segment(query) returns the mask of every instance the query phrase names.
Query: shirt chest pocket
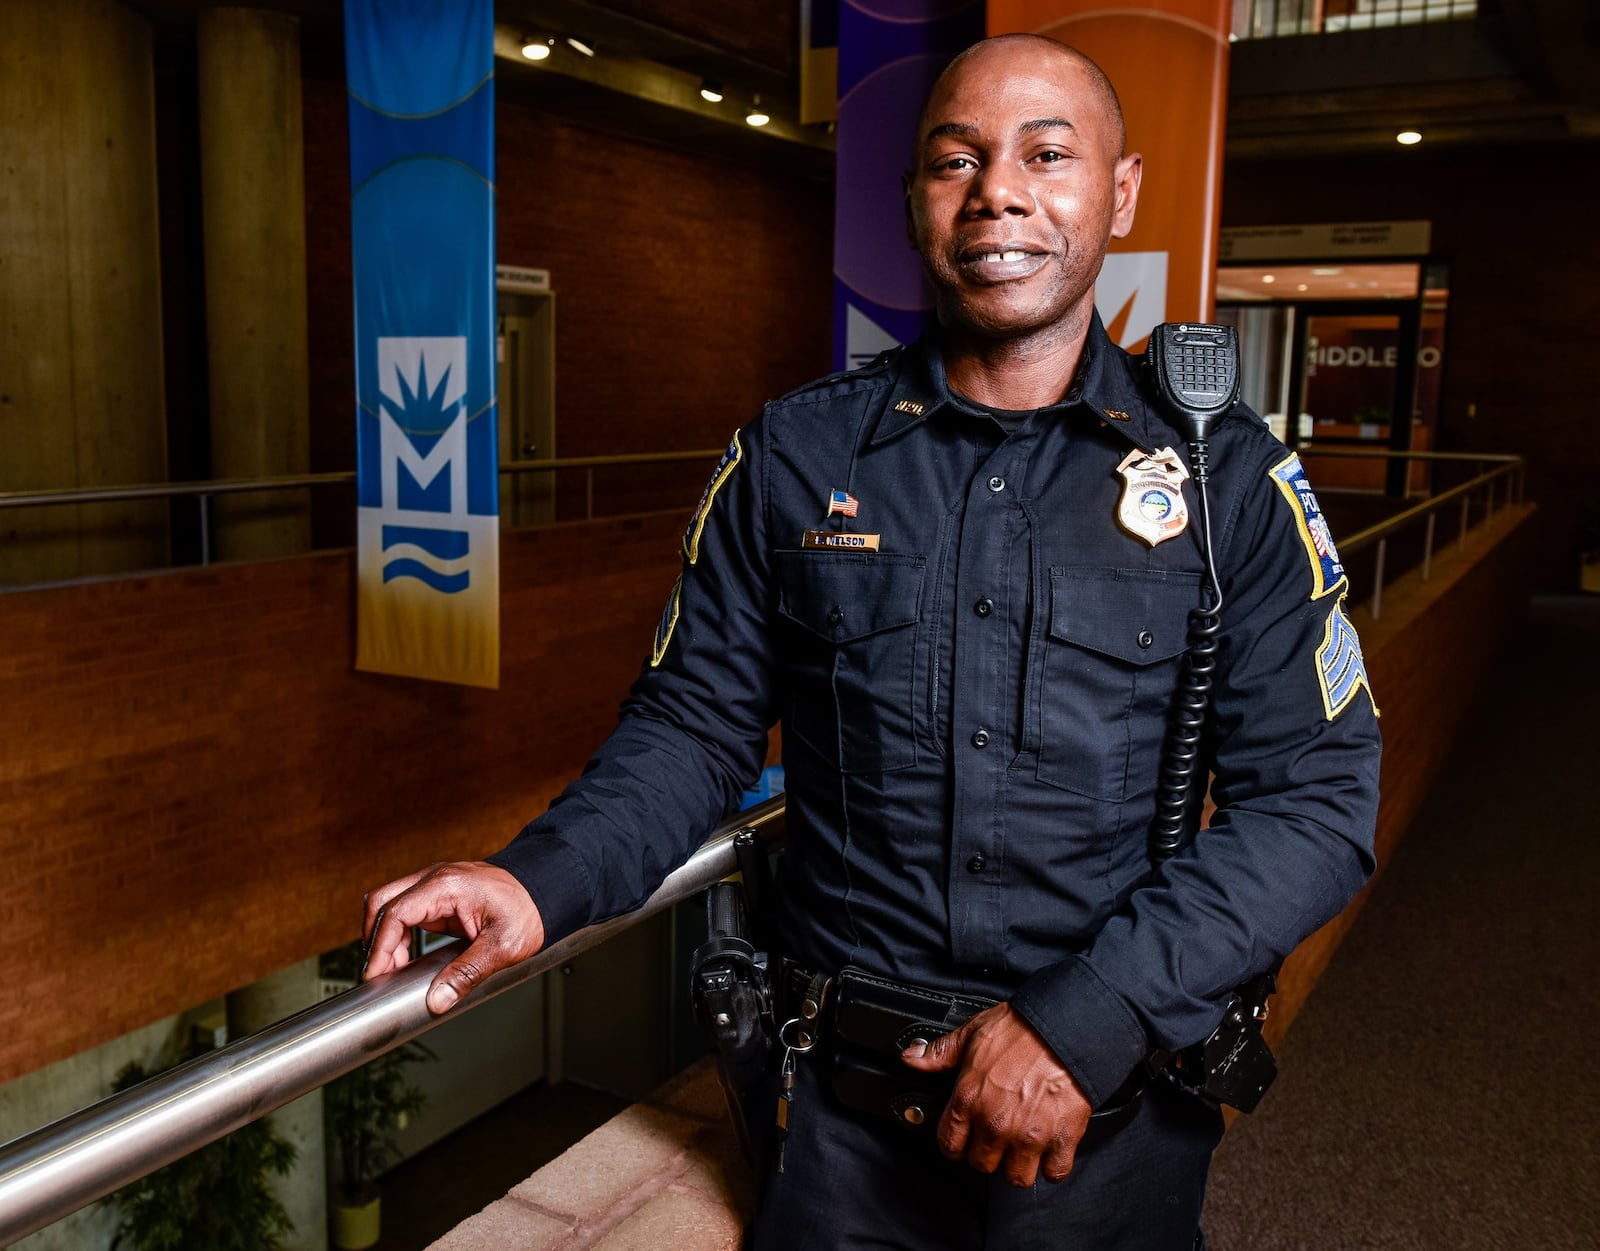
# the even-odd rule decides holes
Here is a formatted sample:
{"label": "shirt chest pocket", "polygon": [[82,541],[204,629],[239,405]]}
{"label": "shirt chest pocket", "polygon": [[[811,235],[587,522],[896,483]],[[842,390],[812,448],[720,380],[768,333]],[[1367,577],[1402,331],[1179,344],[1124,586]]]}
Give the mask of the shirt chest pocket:
{"label": "shirt chest pocket", "polygon": [[856,555],[779,551],[776,556],[780,587],[779,611],[786,624],[782,659],[790,679],[791,700],[786,731],[845,773],[868,773],[908,767],[916,763],[913,686],[920,601],[926,562],[925,557],[876,553]]}
{"label": "shirt chest pocket", "polygon": [[1187,616],[1199,603],[1200,574],[1137,571],[1051,569],[1049,629],[1041,687],[1037,776],[1041,782],[1103,801],[1116,802],[1153,789],[1159,776],[1160,756],[1187,643]]}

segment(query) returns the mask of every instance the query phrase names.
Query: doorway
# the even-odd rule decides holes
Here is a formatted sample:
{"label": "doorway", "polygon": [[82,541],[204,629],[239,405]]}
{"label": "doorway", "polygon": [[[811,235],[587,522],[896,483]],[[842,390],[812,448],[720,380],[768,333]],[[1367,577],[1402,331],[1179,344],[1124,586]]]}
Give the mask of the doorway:
{"label": "doorway", "polygon": [[[555,298],[552,292],[513,292],[502,290],[498,293],[497,384],[501,463],[553,459],[556,455],[555,372]],[[546,524],[555,521],[555,473],[546,471],[505,474],[501,481],[500,513],[502,526],[516,528]]]}
{"label": "doorway", "polygon": [[[1340,447],[1424,452],[1434,446],[1448,288],[1444,266],[1419,259],[1359,264],[1255,264],[1223,267],[1218,272],[1218,320],[1239,329],[1242,398],[1266,418],[1276,435],[1293,449]],[[1396,497],[1428,490],[1427,466],[1394,460],[1327,458],[1318,468],[1318,481],[1329,487],[1381,492]]]}

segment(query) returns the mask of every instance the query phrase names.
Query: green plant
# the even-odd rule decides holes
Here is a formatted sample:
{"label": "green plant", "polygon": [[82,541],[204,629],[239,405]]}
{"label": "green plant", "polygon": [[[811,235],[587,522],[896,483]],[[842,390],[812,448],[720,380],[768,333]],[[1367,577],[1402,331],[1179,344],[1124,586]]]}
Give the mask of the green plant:
{"label": "green plant", "polygon": [[411,1041],[329,1084],[324,1091],[324,1118],[335,1159],[335,1197],[342,1202],[355,1205],[371,1197],[376,1176],[398,1159],[397,1135],[409,1117],[420,1112],[427,1101],[423,1091],[406,1080],[406,1069],[415,1062],[436,1060],[435,1054],[421,1044]]}
{"label": "green plant", "polygon": [[[136,1251],[274,1251],[295,1227],[269,1186],[269,1174],[287,1175],[296,1157],[295,1146],[275,1133],[268,1119],[262,1118],[117,1191],[107,1199],[122,1212],[111,1246],[114,1251],[126,1241]],[[123,1091],[151,1076],[142,1066],[131,1063],[118,1074],[113,1090]],[[181,1059],[191,1058],[199,1050],[192,1048]]]}

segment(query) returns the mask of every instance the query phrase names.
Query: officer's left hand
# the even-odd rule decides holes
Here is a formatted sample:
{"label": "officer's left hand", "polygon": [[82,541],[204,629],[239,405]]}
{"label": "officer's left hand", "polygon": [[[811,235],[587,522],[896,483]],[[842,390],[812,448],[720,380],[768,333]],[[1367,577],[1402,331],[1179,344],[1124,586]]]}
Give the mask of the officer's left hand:
{"label": "officer's left hand", "polygon": [[1032,1186],[1041,1169],[1047,1181],[1061,1181],[1071,1170],[1076,1147],[1088,1124],[1092,1108],[1074,1080],[1036,1032],[1004,1002],[977,1015],[955,1031],[933,1041],[919,1054],[915,1043],[902,1054],[905,1064],[926,1072],[961,1068],[956,1087],[937,1128],[939,1148],[953,1159],[964,1158],[981,1172],[992,1173],[1003,1167],[1008,1182],[1019,1187]]}

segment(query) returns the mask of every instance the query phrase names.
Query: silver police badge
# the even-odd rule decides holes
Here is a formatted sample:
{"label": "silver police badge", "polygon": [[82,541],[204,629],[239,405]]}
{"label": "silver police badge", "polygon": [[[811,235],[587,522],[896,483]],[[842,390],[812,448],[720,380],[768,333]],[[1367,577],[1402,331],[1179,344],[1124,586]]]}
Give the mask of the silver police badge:
{"label": "silver police badge", "polygon": [[1153,453],[1135,450],[1120,463],[1117,470],[1124,478],[1124,488],[1117,510],[1118,523],[1127,531],[1153,547],[1184,532],[1188,525],[1189,515],[1181,484],[1191,475],[1171,447]]}

